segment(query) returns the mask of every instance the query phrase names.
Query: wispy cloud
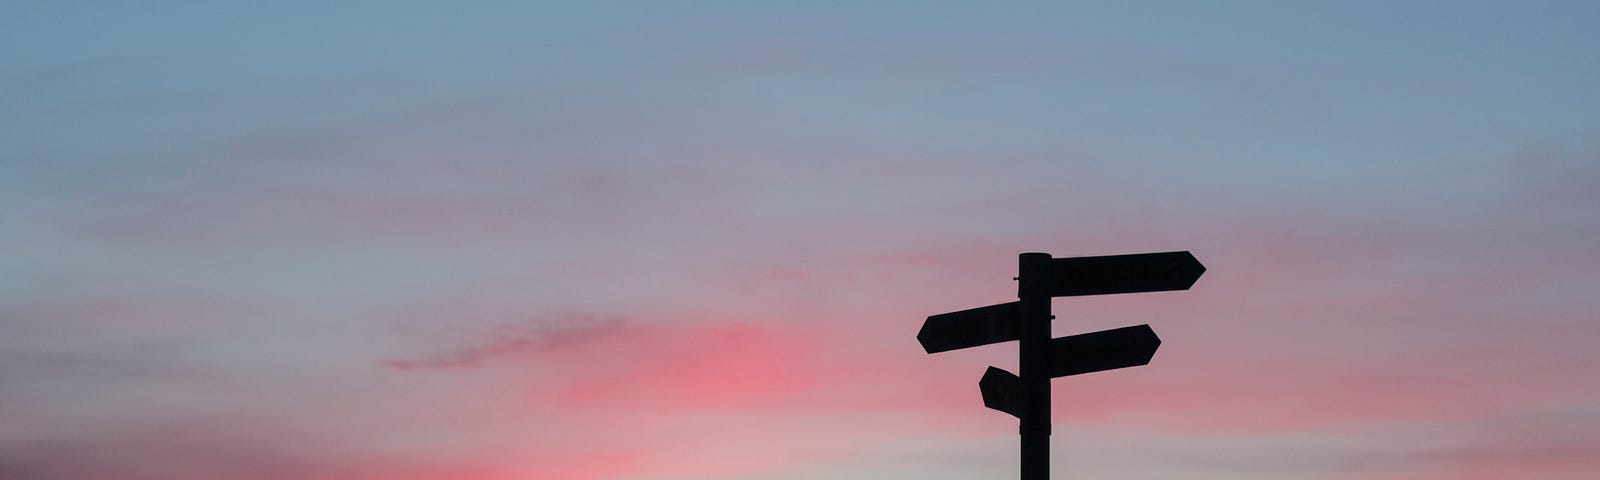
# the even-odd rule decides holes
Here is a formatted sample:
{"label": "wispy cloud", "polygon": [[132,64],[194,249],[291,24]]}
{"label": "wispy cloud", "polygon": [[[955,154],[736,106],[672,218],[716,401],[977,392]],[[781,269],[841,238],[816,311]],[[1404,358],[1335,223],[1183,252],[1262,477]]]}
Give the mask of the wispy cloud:
{"label": "wispy cloud", "polygon": [[521,354],[535,353],[552,348],[572,348],[577,344],[601,340],[605,337],[625,334],[630,328],[625,322],[615,319],[599,319],[588,316],[567,316],[556,322],[532,322],[522,325],[497,325],[483,343],[414,358],[388,359],[380,363],[386,367],[403,371],[443,370],[479,367],[492,360],[508,360]]}

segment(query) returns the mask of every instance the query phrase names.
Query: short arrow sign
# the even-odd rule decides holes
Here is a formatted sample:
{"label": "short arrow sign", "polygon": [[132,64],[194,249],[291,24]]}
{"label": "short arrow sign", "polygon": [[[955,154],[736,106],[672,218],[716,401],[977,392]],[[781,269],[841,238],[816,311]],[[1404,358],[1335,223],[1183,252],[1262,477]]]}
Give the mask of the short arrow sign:
{"label": "short arrow sign", "polygon": [[1020,302],[1001,304],[936,315],[927,318],[917,337],[927,353],[935,353],[1020,339]]}
{"label": "short arrow sign", "polygon": [[1022,416],[1023,403],[1026,399],[1022,392],[1019,378],[1005,370],[990,366],[979,382],[980,389],[984,403],[986,407],[1004,412],[1019,418]]}
{"label": "short arrow sign", "polygon": [[1169,252],[1104,256],[1057,258],[1051,260],[1054,269],[1055,286],[1050,293],[1051,296],[1075,296],[1182,290],[1189,289],[1205,271],[1205,267],[1188,251]]}
{"label": "short arrow sign", "polygon": [[1160,344],[1160,340],[1149,325],[1139,325],[1051,339],[1050,344],[1050,369],[1052,378],[1144,365],[1148,364]]}

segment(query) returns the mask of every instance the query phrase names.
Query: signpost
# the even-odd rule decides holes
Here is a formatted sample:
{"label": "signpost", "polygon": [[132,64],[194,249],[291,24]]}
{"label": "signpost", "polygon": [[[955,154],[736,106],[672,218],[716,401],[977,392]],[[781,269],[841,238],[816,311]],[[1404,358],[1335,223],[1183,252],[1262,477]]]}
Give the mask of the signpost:
{"label": "signpost", "polygon": [[1047,253],[1024,253],[1019,256],[1018,301],[930,316],[916,337],[928,354],[1015,340],[1019,341],[1019,375],[990,366],[978,384],[986,407],[1019,417],[1022,480],[1048,480],[1050,422],[1050,378],[1102,371],[1148,364],[1161,341],[1147,324],[1052,339],[1050,305],[1051,297],[1187,290],[1206,269],[1191,253],[1186,251],[1089,257],[1053,258]]}

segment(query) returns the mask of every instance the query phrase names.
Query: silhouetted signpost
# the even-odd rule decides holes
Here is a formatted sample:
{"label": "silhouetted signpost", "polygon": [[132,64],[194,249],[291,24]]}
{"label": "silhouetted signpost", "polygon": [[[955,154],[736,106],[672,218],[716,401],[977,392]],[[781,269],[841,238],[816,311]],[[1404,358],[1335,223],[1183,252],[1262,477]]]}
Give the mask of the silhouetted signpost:
{"label": "silhouetted signpost", "polygon": [[1048,446],[1050,431],[1050,378],[1102,371],[1148,364],[1161,341],[1147,324],[1052,339],[1050,305],[1051,297],[1187,290],[1206,269],[1191,253],[1184,251],[1090,257],[1052,258],[1048,253],[1024,253],[1019,256],[1019,301],[930,316],[916,336],[928,354],[1015,340],[1019,340],[1019,376],[991,366],[978,383],[985,406],[1018,417],[1021,442],[1021,480],[1048,480]]}

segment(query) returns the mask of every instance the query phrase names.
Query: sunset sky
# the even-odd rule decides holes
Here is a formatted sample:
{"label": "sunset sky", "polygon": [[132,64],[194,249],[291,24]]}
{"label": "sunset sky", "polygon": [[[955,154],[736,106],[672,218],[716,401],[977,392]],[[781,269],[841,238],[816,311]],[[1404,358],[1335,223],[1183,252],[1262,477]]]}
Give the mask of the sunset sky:
{"label": "sunset sky", "polygon": [[1017,420],[983,407],[976,383],[988,365],[1016,370],[1015,343],[926,355],[914,338],[926,316],[1015,300],[1018,252],[1049,252],[1058,257],[1189,250],[1210,269],[1190,291],[1054,299],[1056,336],[1149,323],[1164,341],[1149,366],[1054,380],[1053,478],[1109,480],[1559,480],[1600,478],[1600,10],[1597,2],[590,2],[0,1],[0,480],[944,480],[1017,477]]}

